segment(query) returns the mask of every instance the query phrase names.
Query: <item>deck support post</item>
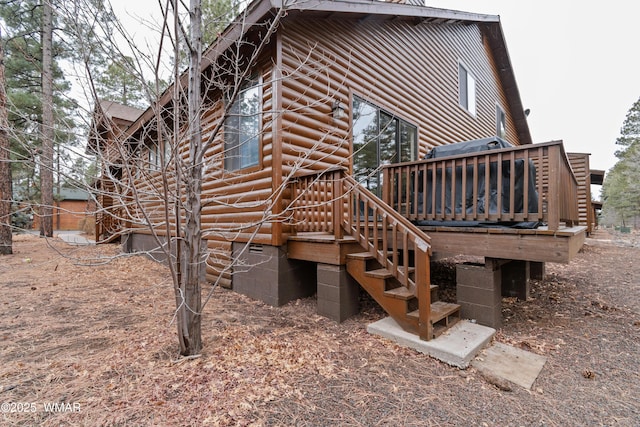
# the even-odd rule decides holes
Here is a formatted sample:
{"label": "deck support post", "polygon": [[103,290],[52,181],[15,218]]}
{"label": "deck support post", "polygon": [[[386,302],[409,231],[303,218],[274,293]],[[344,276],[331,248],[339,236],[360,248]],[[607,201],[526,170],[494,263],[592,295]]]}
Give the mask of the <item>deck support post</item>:
{"label": "deck support post", "polygon": [[530,266],[530,278],[536,280],[544,280],[544,278],[546,274],[546,267],[544,262],[537,262],[531,261],[529,262]]}
{"label": "deck support post", "polygon": [[480,324],[495,328],[501,327],[502,323],[501,272],[500,268],[502,263],[497,260],[487,258],[484,265],[470,263],[460,264],[456,266],[457,300],[461,307],[461,318],[474,319]]}
{"label": "deck support post", "polygon": [[315,290],[315,265],[310,262],[288,259],[286,246],[275,246],[234,242],[232,248],[234,257],[239,260],[233,274],[233,290],[254,299],[262,301],[272,306],[280,306],[293,300],[312,296]]}
{"label": "deck support post", "polygon": [[525,261],[513,260],[501,266],[502,274],[502,295],[506,297],[516,297],[521,300],[526,301],[530,296],[530,261]]}
{"label": "deck support post", "polygon": [[317,263],[317,310],[318,314],[339,322],[343,321],[359,312],[359,296],[360,288],[358,284],[348,273],[345,265],[336,265]]}

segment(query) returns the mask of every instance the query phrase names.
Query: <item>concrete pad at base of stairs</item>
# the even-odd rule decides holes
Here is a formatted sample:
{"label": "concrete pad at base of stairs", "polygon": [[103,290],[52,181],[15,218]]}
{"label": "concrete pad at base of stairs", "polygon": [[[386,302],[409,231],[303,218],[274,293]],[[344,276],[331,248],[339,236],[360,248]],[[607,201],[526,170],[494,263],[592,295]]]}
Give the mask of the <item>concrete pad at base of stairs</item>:
{"label": "concrete pad at base of stairs", "polygon": [[493,375],[521,386],[527,389],[531,388],[546,362],[546,357],[542,356],[504,344],[496,342],[490,347],[481,352],[476,359],[472,362],[472,366],[481,372]]}
{"label": "concrete pad at base of stairs", "polygon": [[490,342],[496,331],[492,328],[480,325],[463,320],[459,322],[437,338],[429,341],[423,341],[417,335],[404,331],[390,316],[381,320],[368,325],[367,332],[389,339],[402,346],[408,347],[446,363],[463,369],[467,368],[476,354]]}

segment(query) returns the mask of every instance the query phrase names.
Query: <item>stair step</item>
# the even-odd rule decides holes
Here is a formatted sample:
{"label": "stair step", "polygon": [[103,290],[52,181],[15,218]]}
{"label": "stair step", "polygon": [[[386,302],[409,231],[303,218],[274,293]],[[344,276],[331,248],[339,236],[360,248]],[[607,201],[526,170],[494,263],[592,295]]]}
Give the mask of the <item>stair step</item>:
{"label": "stair step", "polygon": [[457,312],[459,312],[460,306],[459,304],[449,303],[441,301],[438,301],[431,304],[431,314],[432,322],[435,323],[447,317],[452,315]]}
{"label": "stair step", "polygon": [[380,278],[381,279],[385,279],[393,277],[392,273],[388,270],[383,268],[382,269],[378,269],[374,270],[366,271],[365,274],[370,277]]}
{"label": "stair step", "polygon": [[367,252],[364,252],[360,253],[355,253],[347,254],[347,258],[357,260],[369,260],[374,259],[374,257],[371,253]]}
{"label": "stair step", "polygon": [[439,286],[437,285],[432,285],[434,284],[430,285],[430,293],[431,303],[433,303],[439,301],[439,297],[438,292]]}
{"label": "stair step", "polygon": [[[440,301],[436,301],[431,304],[431,320],[434,324],[454,314],[459,311],[461,305]],[[415,310],[407,314],[409,316],[419,318],[419,310]]]}
{"label": "stair step", "polygon": [[[414,297],[414,295],[407,287],[401,286],[396,288],[384,291],[384,295],[394,298],[408,300]],[[436,285],[430,285],[430,290],[433,291],[439,287]]]}
{"label": "stair step", "polygon": [[414,294],[407,288],[403,286],[401,286],[396,288],[388,290],[384,292],[384,295],[389,297],[404,300],[408,300],[412,298],[414,298]]}
{"label": "stair step", "polygon": [[[410,274],[414,272],[415,271],[415,267],[408,267],[408,274]],[[404,266],[398,266],[397,268],[401,273],[404,272]]]}

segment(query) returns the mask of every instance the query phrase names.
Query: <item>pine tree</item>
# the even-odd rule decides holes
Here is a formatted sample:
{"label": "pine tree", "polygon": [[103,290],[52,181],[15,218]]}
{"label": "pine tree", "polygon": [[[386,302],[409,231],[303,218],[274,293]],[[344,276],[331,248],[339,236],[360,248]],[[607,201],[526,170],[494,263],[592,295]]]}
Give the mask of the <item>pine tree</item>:
{"label": "pine tree", "polygon": [[638,99],[628,112],[624,121],[616,144],[623,147],[615,153],[619,160],[607,175],[603,187],[604,210],[608,213],[615,212],[622,222],[624,227],[630,219],[637,220],[640,215],[640,99]]}
{"label": "pine tree", "polygon": [[127,106],[142,108],[148,105],[144,84],[136,75],[138,74],[135,69],[132,58],[128,57],[110,62],[104,71],[99,76],[96,80],[96,91],[99,99],[114,101]]}
{"label": "pine tree", "polygon": [[9,154],[10,150],[7,115],[4,64],[4,52],[2,44],[0,44],[0,254],[5,255],[12,253],[11,207],[13,198],[12,194],[10,158]]}
{"label": "pine tree", "polygon": [[40,178],[41,198],[40,213],[41,217],[40,226],[40,236],[53,237],[53,174],[54,140],[53,92],[53,10],[48,0],[42,0],[43,9],[42,22],[42,80],[41,84],[42,92],[42,115],[41,130],[42,146],[40,158]]}
{"label": "pine tree", "polygon": [[[5,48],[5,75],[7,91],[7,116],[12,131],[10,135],[13,185],[24,201],[37,201],[40,197],[39,173],[41,169],[41,156],[44,152],[42,144],[43,105],[42,90],[43,62],[42,29],[44,6],[39,0],[24,0],[13,2],[0,2],[0,17],[4,22],[6,30],[2,40]],[[72,111],[74,104],[67,96],[70,86],[58,64],[61,59],[67,57],[69,52],[61,42],[60,38],[54,34],[51,48],[52,92],[52,102],[46,102],[53,107],[53,125],[46,131],[53,130],[53,141],[55,149],[60,149],[60,144],[74,141],[74,124]],[[59,28],[55,12],[52,17],[53,28]]]}

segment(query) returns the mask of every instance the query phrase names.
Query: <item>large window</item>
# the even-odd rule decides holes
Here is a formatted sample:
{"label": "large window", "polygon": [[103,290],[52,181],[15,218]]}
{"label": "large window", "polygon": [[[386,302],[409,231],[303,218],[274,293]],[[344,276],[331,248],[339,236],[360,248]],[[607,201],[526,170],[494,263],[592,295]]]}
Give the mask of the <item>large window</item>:
{"label": "large window", "polygon": [[463,65],[459,63],[459,104],[475,117],[476,113],[476,83],[475,79],[469,71]]}
{"label": "large window", "polygon": [[379,189],[382,183],[379,169],[381,165],[416,160],[417,154],[417,127],[370,103],[358,97],[354,97],[353,114],[353,169],[354,177],[361,182],[369,189],[379,195]]}
{"label": "large window", "polygon": [[231,105],[228,116],[225,122],[225,156],[224,165],[226,170],[237,170],[257,165],[259,164],[261,116],[261,92],[259,82],[255,79],[244,85],[235,102]]}

